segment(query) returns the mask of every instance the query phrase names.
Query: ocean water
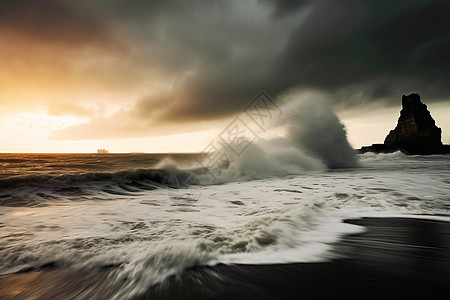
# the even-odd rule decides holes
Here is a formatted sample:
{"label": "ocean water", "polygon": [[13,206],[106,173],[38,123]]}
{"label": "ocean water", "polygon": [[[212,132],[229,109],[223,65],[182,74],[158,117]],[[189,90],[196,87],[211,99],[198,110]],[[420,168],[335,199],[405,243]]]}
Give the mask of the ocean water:
{"label": "ocean water", "polygon": [[345,234],[363,232],[365,227],[343,223],[344,219],[367,217],[401,217],[429,218],[450,221],[450,155],[406,156],[401,153],[355,155],[350,166],[344,163],[343,167],[330,166],[320,153],[316,156],[300,155],[287,151],[281,152],[270,146],[257,146],[262,148],[249,149],[236,163],[222,165],[214,170],[203,167],[199,162],[206,158],[202,155],[188,154],[113,154],[106,155],[73,154],[0,154],[0,275],[50,265],[54,267],[77,271],[93,271],[112,266],[116,270],[106,279],[105,285],[121,282],[121,287],[114,296],[118,299],[132,297],[146,291],[148,287],[193,266],[214,265],[219,263],[262,264],[327,261],[340,255],[333,250],[333,245]]}

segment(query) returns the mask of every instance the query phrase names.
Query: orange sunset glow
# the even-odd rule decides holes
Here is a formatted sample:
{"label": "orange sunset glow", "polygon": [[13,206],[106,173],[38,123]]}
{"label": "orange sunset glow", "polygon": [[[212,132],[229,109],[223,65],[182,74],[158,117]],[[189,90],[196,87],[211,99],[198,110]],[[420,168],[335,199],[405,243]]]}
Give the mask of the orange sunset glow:
{"label": "orange sunset glow", "polygon": [[[417,90],[435,112],[437,124],[448,129],[450,114],[444,64],[434,63],[438,58],[433,49],[440,49],[439,33],[430,34],[428,48],[422,48],[419,42],[409,41],[411,53],[418,53],[414,60],[408,60],[399,52],[396,64],[387,63],[395,75],[383,76],[372,62],[384,55],[382,49],[375,54],[369,49],[360,49],[357,56],[349,57],[337,41],[342,36],[350,46],[361,44],[363,39],[360,34],[367,26],[357,17],[350,17],[340,30],[329,20],[334,32],[328,44],[335,43],[335,53],[327,62],[310,49],[329,49],[318,39],[324,29],[313,26],[318,14],[328,14],[319,7],[301,6],[291,14],[280,14],[269,2],[262,5],[252,2],[205,6],[209,13],[204,15],[191,4],[177,2],[166,6],[161,4],[127,4],[121,0],[110,4],[67,1],[7,1],[1,4],[0,19],[0,152],[91,152],[100,147],[108,147],[114,152],[199,151],[229,122],[240,113],[260,90],[265,90],[275,99],[283,99],[283,94],[293,89],[306,89],[325,94],[346,126],[349,140],[354,148],[376,141],[381,142],[398,114],[401,95]],[[356,5],[354,11],[371,21],[364,5]],[[373,20],[379,31],[389,28],[389,21]],[[434,57],[426,66],[430,76],[420,77],[426,65],[419,64],[430,55]],[[388,47],[381,35],[375,48]],[[450,130],[443,130],[443,141],[450,141]],[[332,74],[338,69],[342,70],[342,75]]]}

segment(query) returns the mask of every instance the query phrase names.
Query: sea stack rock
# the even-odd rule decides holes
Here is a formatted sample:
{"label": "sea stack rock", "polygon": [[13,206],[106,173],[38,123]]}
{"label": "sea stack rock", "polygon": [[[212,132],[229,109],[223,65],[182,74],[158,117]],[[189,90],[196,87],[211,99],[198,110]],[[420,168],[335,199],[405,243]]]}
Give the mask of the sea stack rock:
{"label": "sea stack rock", "polygon": [[391,130],[385,139],[383,144],[373,144],[372,146],[362,147],[360,150],[361,153],[368,152],[380,152],[385,153],[397,151],[399,150],[406,154],[440,154],[449,152],[449,146],[443,145],[441,141],[441,128],[437,127],[433,118],[428,110],[426,105],[422,103],[418,94],[413,93],[407,96],[403,95],[402,100],[402,107],[396,128]]}
{"label": "sea stack rock", "polygon": [[395,147],[403,150],[410,154],[429,154],[438,152],[442,148],[441,135],[441,129],[435,125],[435,122],[425,104],[421,102],[419,95],[414,93],[408,96],[403,95],[402,98],[402,110],[401,110],[397,125],[393,131],[392,129],[385,139],[384,143],[385,145]]}

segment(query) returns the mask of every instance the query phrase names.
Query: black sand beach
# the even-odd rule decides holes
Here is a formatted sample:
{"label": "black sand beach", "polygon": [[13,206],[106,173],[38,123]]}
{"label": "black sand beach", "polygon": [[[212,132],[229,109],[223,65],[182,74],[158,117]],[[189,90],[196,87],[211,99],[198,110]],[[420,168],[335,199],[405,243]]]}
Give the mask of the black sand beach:
{"label": "black sand beach", "polygon": [[[336,246],[334,251],[343,257],[324,263],[305,263],[274,265],[221,265],[213,267],[198,267],[187,270],[180,276],[173,276],[161,284],[152,287],[138,299],[335,299],[448,299],[450,291],[450,223],[435,220],[400,218],[366,218],[347,222],[368,227],[367,231],[361,234],[345,236]],[[73,274],[60,269],[49,268],[15,274],[0,276],[0,299],[109,299],[120,286],[105,284],[112,269],[86,274]]]}

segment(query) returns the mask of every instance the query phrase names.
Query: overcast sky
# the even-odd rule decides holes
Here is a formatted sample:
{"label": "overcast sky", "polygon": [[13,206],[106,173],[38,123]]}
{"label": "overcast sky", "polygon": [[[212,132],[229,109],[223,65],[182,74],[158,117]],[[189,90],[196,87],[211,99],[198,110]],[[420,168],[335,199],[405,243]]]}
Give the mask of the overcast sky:
{"label": "overcast sky", "polygon": [[316,91],[327,96],[347,127],[350,140],[356,148],[369,141],[380,142],[397,121],[402,94],[419,93],[444,133],[444,142],[450,142],[448,122],[450,115],[450,1],[319,0],[286,1],[264,0],[232,1],[205,0],[201,1],[87,0],[0,0],[0,152],[30,151],[90,151],[104,145],[124,151],[190,151],[195,149],[176,145],[176,140],[199,138],[199,148],[226,120],[241,112],[248,102],[262,89],[275,98],[292,89]]}

